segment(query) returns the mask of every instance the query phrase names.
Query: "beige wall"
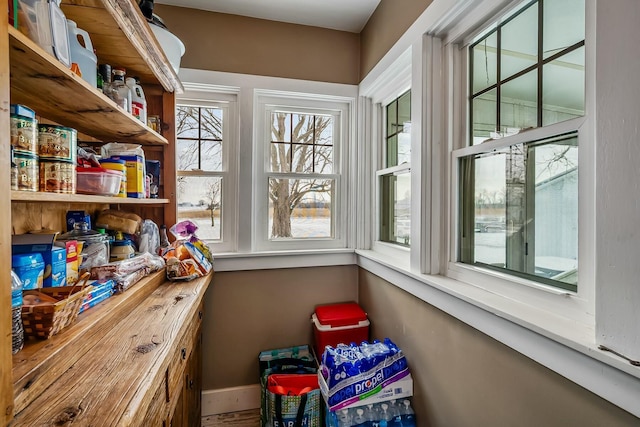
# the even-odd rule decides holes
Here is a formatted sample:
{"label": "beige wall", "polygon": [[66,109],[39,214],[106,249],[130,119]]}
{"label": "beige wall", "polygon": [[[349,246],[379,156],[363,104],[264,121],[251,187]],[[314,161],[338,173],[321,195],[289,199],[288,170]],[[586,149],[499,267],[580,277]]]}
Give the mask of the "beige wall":
{"label": "beige wall", "polygon": [[451,426],[591,426],[606,427],[640,425],[639,419],[526,357],[365,270],[359,269],[359,303],[370,316],[372,338],[389,337],[401,347],[406,354],[414,382],[414,404],[420,427]]}
{"label": "beige wall", "polygon": [[376,64],[382,58],[404,33],[427,8],[433,0],[382,0],[361,33],[360,74],[360,81],[367,75]]}
{"label": "beige wall", "polygon": [[186,49],[180,67],[208,70],[348,84],[359,84],[359,35],[355,33],[325,29],[191,9],[155,4],[154,13],[161,17],[171,32],[175,33],[185,44]]}
{"label": "beige wall", "polygon": [[357,300],[357,267],[353,266],[326,267],[228,272],[217,272],[205,297],[205,314],[203,326],[203,390],[258,384],[258,353],[263,350],[312,343],[313,336],[310,318],[316,305]]}

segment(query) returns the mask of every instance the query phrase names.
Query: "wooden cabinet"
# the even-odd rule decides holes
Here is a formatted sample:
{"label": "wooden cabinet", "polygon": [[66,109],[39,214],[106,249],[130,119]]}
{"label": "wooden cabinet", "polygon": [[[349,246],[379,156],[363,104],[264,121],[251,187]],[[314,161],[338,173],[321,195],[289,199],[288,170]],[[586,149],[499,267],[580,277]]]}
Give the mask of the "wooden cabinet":
{"label": "wooden cabinet", "polygon": [[[11,253],[11,235],[42,228],[64,230],[66,210],[83,209],[93,214],[104,208],[129,210],[159,223],[172,224],[176,222],[175,175],[175,94],[183,91],[182,85],[134,0],[62,0],[61,7],[66,16],[90,34],[99,62],[127,68],[127,75],[138,76],[145,91],[150,114],[159,115],[162,123],[162,132],[155,132],[69,70],[28,38],[8,24],[7,18],[0,18],[0,161],[6,173],[0,175],[0,225],[0,281],[10,283]],[[165,284],[163,273],[157,273],[121,295],[112,298],[83,314],[74,325],[47,341],[30,343],[18,355],[11,356],[10,288],[6,286],[0,288],[0,341],[0,425],[6,425],[17,415],[11,425],[36,425],[51,421],[54,413],[59,423],[65,417],[92,421],[87,423],[76,421],[79,425],[139,425],[147,410],[160,406],[157,419],[166,425],[179,402],[172,399],[169,368],[173,349],[199,329],[199,322],[194,322],[202,296],[210,278],[181,288],[189,295],[183,296],[177,286]],[[114,141],[142,144],[147,158],[162,161],[162,173],[159,199],[126,199],[110,197],[10,191],[9,161],[10,157],[9,103],[23,104],[35,110],[39,118],[77,129],[83,140],[97,144]],[[175,313],[175,322],[164,329],[156,325],[159,336],[150,336],[142,329],[137,337],[128,333],[152,316],[154,307],[164,307],[163,295],[185,312]],[[195,364],[196,354],[192,349],[188,358],[177,367],[185,372]],[[141,370],[135,375],[124,375],[120,372],[130,365]],[[132,348],[143,336],[147,337],[148,353],[143,342]],[[163,392],[165,397],[163,406],[154,398]],[[180,381],[177,395],[182,396],[184,382]],[[127,382],[129,388],[121,389],[119,379]],[[94,384],[91,390],[83,389],[83,384]],[[179,401],[188,402],[187,393]],[[124,335],[115,334],[119,327]]]}

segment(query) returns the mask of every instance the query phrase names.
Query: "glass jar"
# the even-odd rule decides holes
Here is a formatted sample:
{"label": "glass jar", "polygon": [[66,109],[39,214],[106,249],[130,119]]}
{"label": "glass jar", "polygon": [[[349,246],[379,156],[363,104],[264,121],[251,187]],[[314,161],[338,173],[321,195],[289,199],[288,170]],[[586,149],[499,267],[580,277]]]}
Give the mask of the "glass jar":
{"label": "glass jar", "polygon": [[98,231],[89,229],[87,222],[75,222],[74,229],[57,237],[57,241],[64,241],[75,240],[83,244],[82,250],[80,254],[82,258],[81,263],[79,267],[79,271],[88,271],[95,266],[100,266],[109,263],[110,257],[110,239],[108,235],[100,233]]}

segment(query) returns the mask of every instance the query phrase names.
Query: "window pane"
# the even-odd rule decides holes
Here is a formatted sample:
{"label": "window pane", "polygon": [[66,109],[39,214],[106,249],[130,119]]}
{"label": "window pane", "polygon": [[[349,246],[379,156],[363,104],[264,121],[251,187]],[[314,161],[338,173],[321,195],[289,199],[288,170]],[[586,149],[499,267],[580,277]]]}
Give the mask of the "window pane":
{"label": "window pane", "polygon": [[198,107],[179,106],[177,107],[176,122],[176,130],[178,138],[199,138]]}
{"label": "window pane", "polygon": [[275,142],[291,142],[291,114],[285,113],[272,113],[271,118],[271,140]]}
{"label": "window pane", "polygon": [[299,145],[297,144],[292,146],[293,153],[292,172],[301,173],[313,173],[314,163],[314,153],[313,146],[305,144]]}
{"label": "window pane", "polygon": [[386,167],[392,167],[398,165],[398,135],[393,135],[387,139],[386,144]]}
{"label": "window pane", "polygon": [[504,136],[518,131],[519,130],[537,126],[537,73],[535,70],[506,83],[501,86],[500,119],[500,130]]}
{"label": "window pane", "polygon": [[395,100],[386,107],[386,119],[387,117],[386,135],[389,136],[394,135],[397,131],[397,100]]}
{"label": "window pane", "polygon": [[492,137],[492,133],[496,132],[497,128],[497,91],[493,89],[473,99],[472,104],[473,130],[472,128],[473,143],[474,145],[482,142]]}
{"label": "window pane", "polygon": [[493,33],[474,46],[472,52],[473,70],[472,93],[476,93],[497,83],[497,31]]}
{"label": "window pane", "polygon": [[334,189],[335,179],[291,179],[269,178],[269,239],[300,239],[333,238],[333,225],[331,207]]}
{"label": "window pane", "polygon": [[407,92],[398,98],[398,127],[397,131],[399,132],[403,131],[404,126],[411,121],[411,93]]}
{"label": "window pane", "polygon": [[310,115],[298,114],[293,114],[292,117],[291,138],[291,142],[306,144],[310,144],[313,143],[314,133],[314,116]]}
{"label": "window pane", "polygon": [[381,177],[381,207],[380,240],[382,241],[399,244],[405,246],[410,246],[411,214],[411,176],[409,170],[406,173],[385,175]]}
{"label": "window pane", "polygon": [[462,206],[461,261],[468,263],[478,263],[494,268],[508,270],[514,274],[571,290],[577,290],[578,222],[578,177],[577,173],[578,155],[577,137],[569,136],[529,145],[517,144],[494,153],[472,156],[463,160],[461,164],[463,188],[462,195]]}
{"label": "window pane", "polygon": [[197,141],[177,139],[177,152],[178,164],[177,166],[178,170],[188,170],[199,169],[198,158],[199,160],[199,155],[198,151],[199,145]]}
{"label": "window pane", "polygon": [[538,9],[537,4],[533,4],[502,27],[501,32],[501,78],[502,80],[519,72],[537,63],[538,61],[537,51],[538,47]]}
{"label": "window pane", "polygon": [[544,1],[543,56],[545,59],[555,54],[572,45],[585,39],[585,0],[565,0],[561,1]]}
{"label": "window pane", "polygon": [[333,145],[333,118],[328,116],[315,116],[315,124],[316,128],[315,133],[315,139],[314,143],[322,145]]}
{"label": "window pane", "polygon": [[274,172],[291,172],[291,165],[290,154],[291,145],[289,144],[272,143],[270,149],[271,147],[270,160],[270,170]]}
{"label": "window pane", "polygon": [[221,141],[205,141],[207,140],[201,142],[201,169],[207,171],[222,171],[222,145]]}
{"label": "window pane", "polygon": [[314,165],[314,173],[333,173],[333,146],[315,146]]}
{"label": "window pane", "polygon": [[177,202],[178,210],[177,214],[178,220],[189,219],[198,225],[198,229],[196,233],[199,238],[206,240],[221,240],[221,227],[222,215],[221,197],[222,179],[219,177],[196,177],[178,176],[177,185]]}
{"label": "window pane", "polygon": [[584,115],[585,111],[585,49],[582,47],[558,58],[543,66],[543,125],[548,125]]}
{"label": "window pane", "polygon": [[200,116],[202,130],[201,137],[203,139],[211,139],[222,140],[222,122],[223,124],[222,110],[218,108],[201,108],[200,110],[201,118]]}

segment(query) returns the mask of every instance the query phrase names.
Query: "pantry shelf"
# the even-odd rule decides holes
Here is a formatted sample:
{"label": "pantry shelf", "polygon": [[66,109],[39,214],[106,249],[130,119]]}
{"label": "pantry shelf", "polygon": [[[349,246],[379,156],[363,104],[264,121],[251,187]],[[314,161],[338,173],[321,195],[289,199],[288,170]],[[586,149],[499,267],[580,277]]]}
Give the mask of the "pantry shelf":
{"label": "pantry shelf", "polygon": [[167,139],[142,123],[132,115],[121,109],[110,99],[68,69],[55,58],[47,53],[27,37],[14,28],[9,26],[11,82],[11,103],[23,104],[36,111],[37,115],[87,134],[100,140],[136,143],[146,145],[168,145]]}
{"label": "pantry shelf", "polygon": [[111,204],[146,205],[161,205],[170,203],[168,199],[138,198],[131,198],[91,195],[77,194],[66,194],[60,193],[38,192],[11,191],[11,200],[23,202],[48,202],[71,203],[88,203]]}
{"label": "pantry shelf", "polygon": [[114,295],[96,306],[80,314],[76,322],[52,337],[46,340],[27,341],[23,350],[13,356],[13,372],[15,403],[15,409],[17,414],[40,394],[64,371],[82,357],[101,335],[105,334],[114,324],[142,302],[166,280],[164,269],[144,278],[123,293]]}
{"label": "pantry shelf", "polygon": [[91,28],[90,33],[92,44],[96,51],[100,63],[106,63],[111,65],[125,68],[128,76],[138,76],[143,84],[161,84],[167,92],[182,93],[184,89],[176,73],[147,23],[138,6],[138,1],[101,0],[63,0],[61,6],[66,18],[75,21],[79,28],[86,29]]}

